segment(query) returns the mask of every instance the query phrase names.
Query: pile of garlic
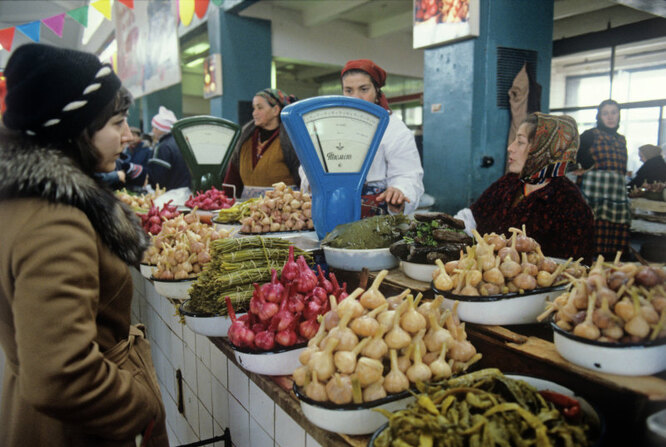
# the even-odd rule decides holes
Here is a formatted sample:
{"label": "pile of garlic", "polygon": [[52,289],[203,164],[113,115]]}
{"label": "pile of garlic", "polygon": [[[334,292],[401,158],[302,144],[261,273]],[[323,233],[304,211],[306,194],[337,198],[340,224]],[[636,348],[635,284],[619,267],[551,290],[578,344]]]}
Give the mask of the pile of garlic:
{"label": "pile of garlic", "polygon": [[455,308],[442,313],[440,309],[444,297],[438,296],[434,301],[421,303],[421,293],[415,299],[408,288],[400,294],[387,299],[379,290],[379,286],[389,271],[383,270],[378,275],[371,287],[366,290],[359,288],[338,303],[331,297],[331,310],[321,318],[319,330],[299,358],[302,365],[294,371],[293,378],[296,385],[302,388],[306,396],[316,401],[343,404],[375,401],[388,395],[403,392],[416,382],[443,379],[464,370],[482,357],[467,339],[464,326],[457,317]]}
{"label": "pile of garlic", "polygon": [[449,291],[455,295],[476,296],[486,296],[519,293],[539,288],[546,288],[567,281],[566,276],[577,278],[582,276],[586,270],[581,264],[582,258],[573,263],[571,258],[559,264],[552,259],[544,256],[537,241],[527,235],[523,225],[523,229],[511,228],[512,236],[508,241],[504,236],[493,233],[482,236],[473,229],[473,233],[477,243],[473,246],[468,246],[466,255],[461,251],[460,259],[443,264],[441,260],[435,261],[439,268],[433,272],[433,280],[435,288],[440,291]]}

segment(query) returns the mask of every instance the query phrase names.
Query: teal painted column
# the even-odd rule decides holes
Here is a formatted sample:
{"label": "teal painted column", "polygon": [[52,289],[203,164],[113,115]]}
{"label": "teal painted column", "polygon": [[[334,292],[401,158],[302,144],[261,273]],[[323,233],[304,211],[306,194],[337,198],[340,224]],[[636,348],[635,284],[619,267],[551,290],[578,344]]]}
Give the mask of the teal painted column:
{"label": "teal painted column", "polygon": [[262,89],[270,87],[272,54],[271,39],[271,21],[242,17],[220,8],[218,13],[210,13],[208,21],[208,29],[210,44],[210,54],[220,53],[222,61],[222,78],[223,92],[221,96],[212,98],[210,102],[211,115],[239,123],[238,108],[239,101],[251,101],[255,93]]}
{"label": "teal painted column", "polygon": [[[426,49],[424,53],[424,95],[423,154],[425,170],[424,183],[426,192],[434,197],[436,210],[452,213],[470,205],[492,183],[503,175],[510,122],[510,110],[497,107],[497,47],[537,51],[536,81],[542,86],[541,111],[548,111],[552,38],[553,1],[549,0],[480,0],[480,36],[457,43]],[[494,165],[488,168],[480,167],[484,156],[493,157]],[[442,111],[434,111],[431,106],[442,104]]]}

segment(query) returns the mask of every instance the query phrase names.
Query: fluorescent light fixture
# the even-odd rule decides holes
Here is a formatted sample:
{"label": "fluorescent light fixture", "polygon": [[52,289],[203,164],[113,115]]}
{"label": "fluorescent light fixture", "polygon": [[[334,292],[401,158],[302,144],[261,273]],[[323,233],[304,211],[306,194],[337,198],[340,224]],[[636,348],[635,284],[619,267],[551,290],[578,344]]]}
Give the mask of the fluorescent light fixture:
{"label": "fluorescent light fixture", "polygon": [[184,50],[184,54],[190,56],[197,55],[209,50],[211,45],[207,42],[202,42],[193,45],[189,47]]}
{"label": "fluorescent light fixture", "polygon": [[195,67],[202,64],[205,59],[204,57],[199,57],[201,58],[197,58],[185,64],[185,67],[190,68]]}

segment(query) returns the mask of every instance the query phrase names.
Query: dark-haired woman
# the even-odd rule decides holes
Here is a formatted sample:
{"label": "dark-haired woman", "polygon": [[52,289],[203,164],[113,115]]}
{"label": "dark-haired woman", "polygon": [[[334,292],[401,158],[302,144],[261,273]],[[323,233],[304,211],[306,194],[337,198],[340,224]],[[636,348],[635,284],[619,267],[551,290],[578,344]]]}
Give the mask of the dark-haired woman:
{"label": "dark-haired woman", "polygon": [[39,44],[27,44],[13,51],[4,71],[7,81],[6,109],[0,129],[0,319],[0,344],[6,356],[0,422],[0,443],[3,447],[26,446],[135,446],[137,437],[143,437],[148,445],[168,446],[161,395],[142,327],[129,324],[133,287],[129,265],[137,265],[148,242],[134,213],[115,198],[114,193],[95,178],[95,173],[112,171],[125,143],[132,138],[125,118],[132,99],[108,64],[101,64],[96,55]]}
{"label": "dark-haired woman", "polygon": [[607,258],[614,258],[617,252],[622,251],[626,256],[628,251],[631,217],[626,187],[627,149],[625,137],[618,133],[620,118],[620,106],[616,101],[608,99],[602,102],[597,109],[597,126],[582,133],[576,162],[582,167],[580,182],[580,190],[595,214],[595,254],[600,254]]}
{"label": "dark-haired woman", "polygon": [[252,100],[253,110],[253,120],[247,123],[243,128],[238,142],[235,147],[223,183],[236,185],[236,197],[248,198],[260,195],[276,183],[282,182],[289,186],[300,186],[300,177],[298,171],[300,163],[287,134],[281,123],[280,113],[285,106],[296,101],[294,95],[288,95],[277,89],[265,89],[256,93]]}

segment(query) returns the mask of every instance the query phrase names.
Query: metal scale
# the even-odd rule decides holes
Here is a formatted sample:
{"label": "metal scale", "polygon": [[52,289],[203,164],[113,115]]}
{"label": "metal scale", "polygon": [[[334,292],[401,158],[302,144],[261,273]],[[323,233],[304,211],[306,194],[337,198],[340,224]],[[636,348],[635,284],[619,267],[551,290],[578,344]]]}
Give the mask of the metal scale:
{"label": "metal scale", "polygon": [[175,140],[191,173],[192,181],[191,187],[193,191],[207,190],[214,186],[221,187],[229,160],[240,134],[240,126],[235,123],[221,118],[210,116],[197,116],[182,119],[173,124],[172,130]]}
{"label": "metal scale", "polygon": [[361,193],[369,169],[389,120],[388,112],[380,106],[357,98],[341,96],[322,96],[299,101],[284,108],[281,113],[282,120],[310,184],[312,197],[312,217],[317,235],[320,240],[337,225],[359,220],[361,215]]}

